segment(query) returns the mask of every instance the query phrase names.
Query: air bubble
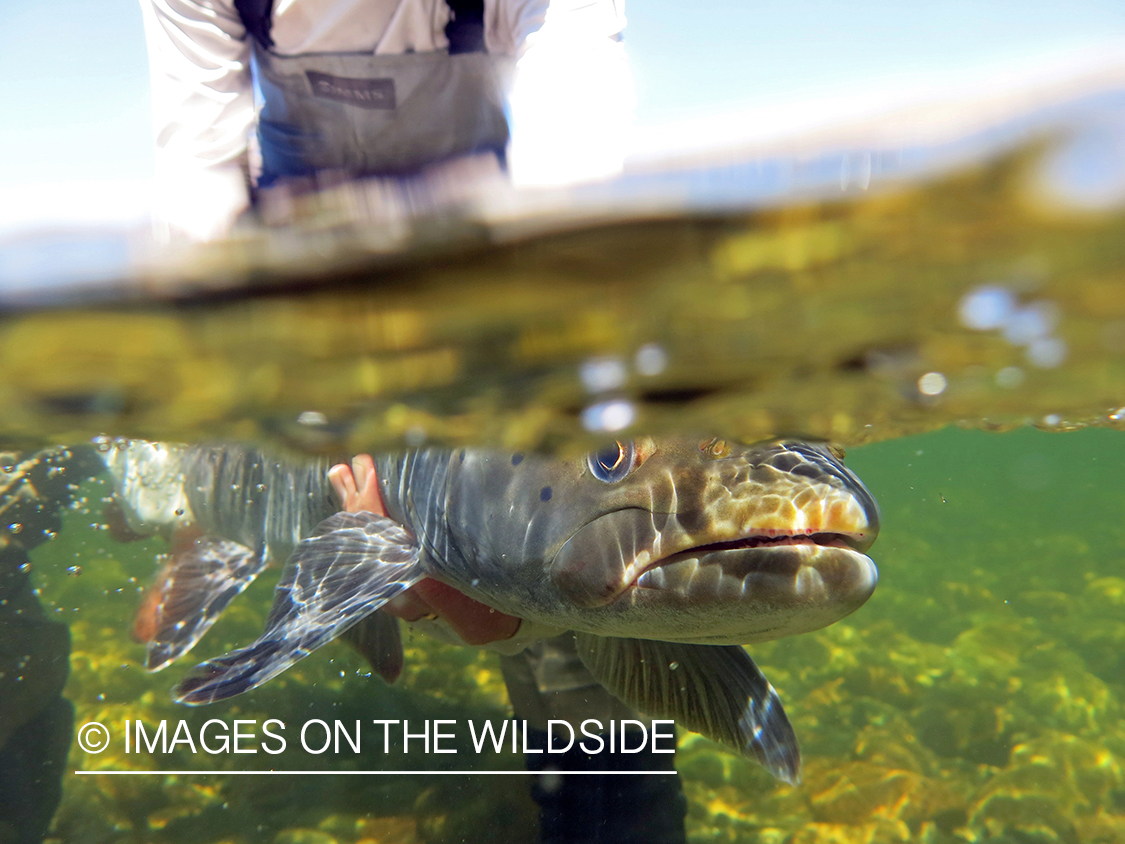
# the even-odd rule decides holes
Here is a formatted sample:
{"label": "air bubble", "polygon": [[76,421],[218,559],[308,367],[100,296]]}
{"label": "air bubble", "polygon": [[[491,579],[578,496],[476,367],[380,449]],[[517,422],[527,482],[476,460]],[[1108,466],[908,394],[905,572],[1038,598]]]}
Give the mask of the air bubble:
{"label": "air bubble", "polygon": [[627,377],[626,367],[620,359],[615,357],[601,357],[588,359],[581,364],[579,373],[584,389],[589,393],[594,394],[607,392],[619,389],[625,384]]}
{"label": "air bubble", "polygon": [[1046,338],[1052,333],[1058,322],[1058,309],[1052,302],[1038,301],[1018,310],[1012,314],[1003,327],[1003,334],[1006,340],[1014,345],[1028,345],[1039,339]]}
{"label": "air bubble", "polygon": [[668,356],[664,348],[656,343],[649,343],[644,345],[636,352],[634,361],[637,372],[644,376],[654,376],[660,374],[667,368]]}
{"label": "air bubble", "polygon": [[927,396],[937,396],[944,392],[948,385],[946,377],[941,372],[928,372],[920,377],[918,381],[918,389],[921,394]]}
{"label": "air bubble", "polygon": [[326,415],[318,411],[305,411],[300,413],[296,420],[298,424],[305,426],[313,427],[324,426],[328,424],[328,419]]}
{"label": "air bubble", "polygon": [[1024,382],[1026,375],[1020,367],[1010,366],[1002,369],[996,374],[995,379],[998,386],[1007,389],[1013,389],[1018,387]]}
{"label": "air bubble", "polygon": [[632,424],[636,416],[636,411],[632,403],[623,399],[618,399],[599,403],[586,407],[581,414],[582,425],[589,431],[604,432],[612,432],[622,430]]}
{"label": "air bubble", "polygon": [[1026,351],[1026,357],[1031,364],[1040,368],[1056,368],[1064,362],[1068,353],[1068,348],[1065,341],[1056,337],[1043,337],[1032,341]]}
{"label": "air bubble", "polygon": [[1015,308],[1016,302],[1014,294],[1006,288],[998,285],[983,285],[971,291],[963,297],[959,306],[959,314],[962,324],[970,329],[981,330],[991,330],[999,328],[1006,324]]}

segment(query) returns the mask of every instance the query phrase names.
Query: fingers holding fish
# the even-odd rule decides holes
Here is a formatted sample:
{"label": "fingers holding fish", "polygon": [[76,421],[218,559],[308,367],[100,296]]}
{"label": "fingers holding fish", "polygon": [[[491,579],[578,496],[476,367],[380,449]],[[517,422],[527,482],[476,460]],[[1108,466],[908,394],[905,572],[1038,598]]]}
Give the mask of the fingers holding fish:
{"label": "fingers holding fish", "polygon": [[461,640],[470,645],[483,645],[511,639],[521,628],[521,619],[501,612],[469,597],[453,587],[432,578],[425,578],[399,598],[411,599],[412,604],[407,611],[412,613],[423,607],[428,611],[412,618],[399,612],[400,606],[389,607],[388,611],[408,621],[415,621],[427,615],[431,615],[445,622]]}
{"label": "fingers holding fish", "polygon": [[369,454],[359,454],[353,458],[351,468],[345,464],[336,464],[328,471],[328,478],[342,505],[342,510],[350,513],[365,511],[385,516],[386,512],[378,490],[376,472],[373,459]]}
{"label": "fingers holding fish", "polygon": [[[453,587],[431,578],[425,578],[418,585],[395,597],[384,607],[385,611],[407,622],[415,622],[425,619],[441,619],[465,644],[482,645],[511,638],[519,630],[521,619],[501,612],[469,597]],[[373,458],[368,454],[360,454],[353,459],[351,467],[341,463],[329,469],[329,478],[346,511],[353,513],[364,511],[384,515],[385,511],[378,489],[378,480]]]}

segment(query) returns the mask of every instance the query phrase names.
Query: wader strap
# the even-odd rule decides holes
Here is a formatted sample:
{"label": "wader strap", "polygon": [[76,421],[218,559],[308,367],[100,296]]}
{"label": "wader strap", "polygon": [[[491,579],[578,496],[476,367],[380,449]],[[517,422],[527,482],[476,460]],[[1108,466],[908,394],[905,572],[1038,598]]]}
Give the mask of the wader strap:
{"label": "wader strap", "polygon": [[234,0],[234,5],[242,21],[247,32],[262,48],[267,50],[273,47],[274,43],[270,33],[272,22],[272,14],[273,0]]}
{"label": "wader strap", "polygon": [[483,16],[484,5],[483,0],[445,0],[452,15],[444,30],[449,42],[449,51],[451,55],[462,53],[485,51]]}

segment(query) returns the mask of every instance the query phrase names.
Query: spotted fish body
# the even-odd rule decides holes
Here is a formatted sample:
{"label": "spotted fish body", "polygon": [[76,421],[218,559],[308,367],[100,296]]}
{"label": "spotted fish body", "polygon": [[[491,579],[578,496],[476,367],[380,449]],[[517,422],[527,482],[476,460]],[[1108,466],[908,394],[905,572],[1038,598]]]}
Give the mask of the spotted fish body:
{"label": "spotted fish body", "polygon": [[[419,450],[376,458],[379,489],[388,515],[337,513],[324,519],[298,543],[282,574],[264,633],[254,644],[196,666],[173,691],[178,700],[195,705],[223,699],[261,685],[307,654],[364,621],[384,616],[376,610],[429,576],[493,608],[531,623],[545,635],[574,630],[580,656],[597,679],[634,708],[677,721],[760,760],[776,776],[794,782],[800,769],[796,740],[775,692],[740,645],[818,629],[852,612],[870,596],[878,576],[866,553],[878,530],[878,507],[859,481],[827,447],[794,441],[735,447],[720,441],[679,438],[617,443],[608,450],[570,461],[484,450]],[[191,502],[220,532],[261,543],[284,520],[267,515],[289,507],[306,513],[285,523],[300,533],[326,501],[328,483],[322,467],[283,470],[279,466],[259,505],[254,497],[230,499],[224,473],[205,475],[222,483],[226,506],[207,503],[206,483],[196,485],[204,498]],[[186,462],[214,464],[222,450],[202,450]],[[184,479],[200,478],[198,469],[186,465]]]}

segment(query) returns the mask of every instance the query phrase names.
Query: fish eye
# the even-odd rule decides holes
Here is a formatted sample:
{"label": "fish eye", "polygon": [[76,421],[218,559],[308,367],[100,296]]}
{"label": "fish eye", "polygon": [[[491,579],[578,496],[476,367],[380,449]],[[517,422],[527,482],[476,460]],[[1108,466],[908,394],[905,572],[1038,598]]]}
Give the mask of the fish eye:
{"label": "fish eye", "polygon": [[635,459],[635,449],[631,442],[623,443],[619,441],[590,454],[587,459],[591,473],[602,482],[609,483],[616,483],[625,478],[634,467]]}

